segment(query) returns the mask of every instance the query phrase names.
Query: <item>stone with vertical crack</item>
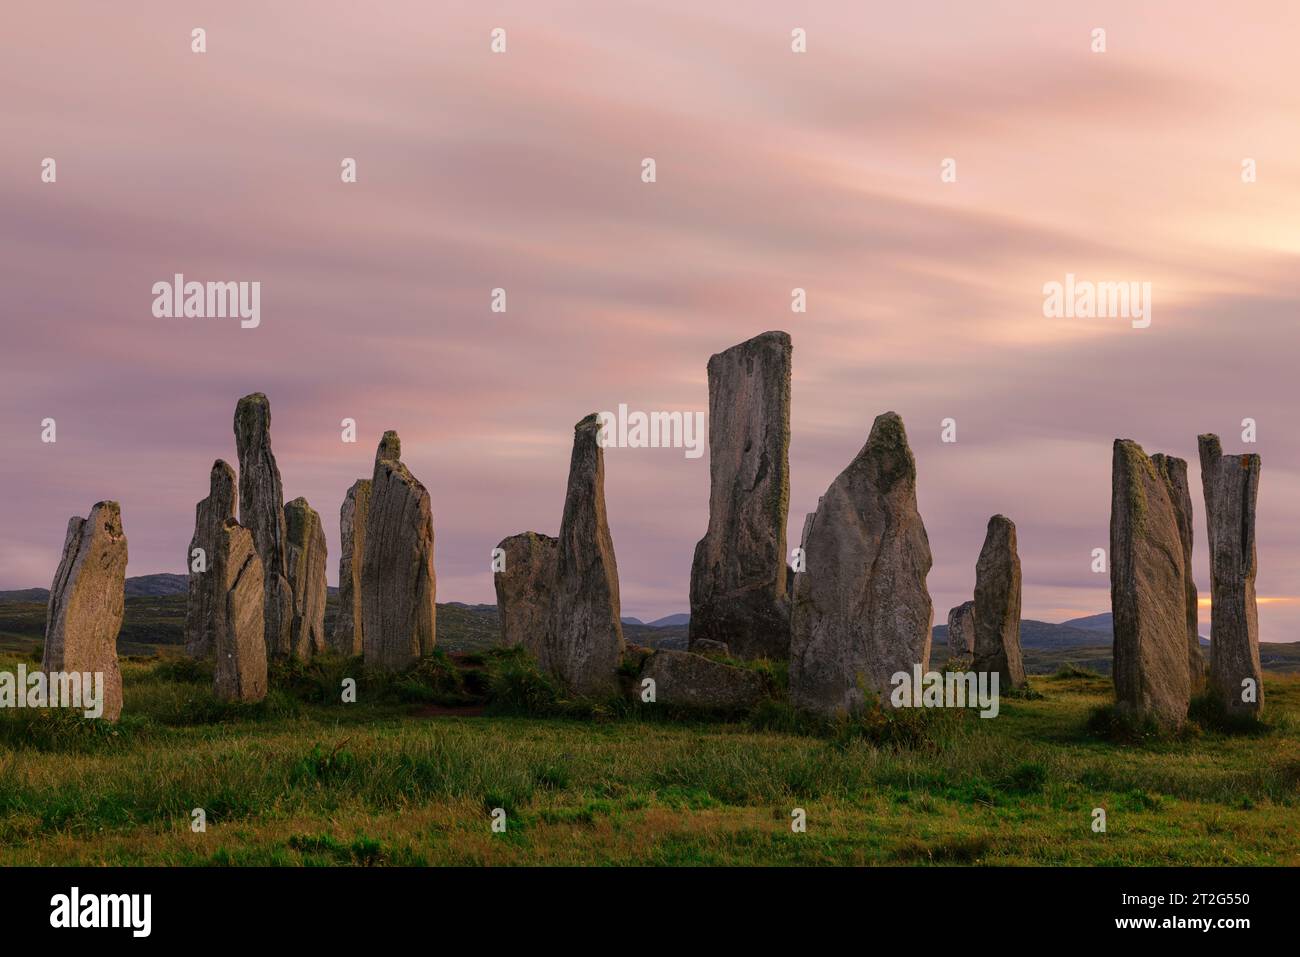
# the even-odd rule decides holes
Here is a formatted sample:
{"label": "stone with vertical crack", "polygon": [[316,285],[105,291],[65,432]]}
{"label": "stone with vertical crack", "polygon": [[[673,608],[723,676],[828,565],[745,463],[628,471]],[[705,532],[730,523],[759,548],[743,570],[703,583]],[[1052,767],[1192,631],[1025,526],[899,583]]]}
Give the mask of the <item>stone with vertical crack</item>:
{"label": "stone with vertical crack", "polygon": [[[207,658],[213,654],[213,630],[224,603],[224,593],[216,576],[208,575],[214,564],[214,556],[221,541],[225,522],[236,516],[238,495],[235,471],[222,460],[216,460],[211,468],[209,495],[197,503],[194,535],[190,541],[186,562],[189,572],[185,634],[187,655],[196,658]],[[201,570],[196,570],[197,549],[202,549]]]}

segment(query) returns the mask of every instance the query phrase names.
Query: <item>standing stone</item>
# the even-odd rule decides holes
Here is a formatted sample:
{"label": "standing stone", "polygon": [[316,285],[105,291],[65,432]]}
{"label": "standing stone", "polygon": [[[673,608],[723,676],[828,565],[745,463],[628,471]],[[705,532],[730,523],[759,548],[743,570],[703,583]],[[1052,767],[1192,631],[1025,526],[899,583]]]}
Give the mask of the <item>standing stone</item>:
{"label": "standing stone", "polygon": [[[213,636],[214,618],[219,615],[219,603],[224,603],[224,593],[215,577],[208,574],[213,566],[213,557],[221,539],[225,522],[235,517],[237,504],[236,472],[226,463],[218,459],[210,471],[210,494],[196,505],[195,529],[186,558],[186,566],[189,570],[187,608],[185,630],[187,655],[197,658],[207,658],[213,653]],[[195,549],[202,549],[202,571],[195,571]]]}
{"label": "standing stone", "polygon": [[214,694],[222,700],[253,702],[262,700],[267,692],[267,659],[264,634],[264,587],[262,565],[251,533],[230,517],[223,524],[217,546],[216,561],[210,572],[214,581],[219,582],[221,609],[214,631],[213,642],[215,657]]}
{"label": "standing stone", "polygon": [[1168,485],[1141,447],[1131,440],[1119,439],[1114,442],[1110,531],[1111,596],[1114,632],[1113,665],[1117,707],[1132,714],[1150,716],[1163,725],[1177,727],[1186,720],[1190,697],[1186,621],[1186,568],[1177,512]]}
{"label": "standing stone", "polygon": [[436,580],[434,570],[434,536],[429,493],[400,460],[381,456],[401,453],[396,432],[386,432],[379,446],[371,486],[360,580],[361,590],[363,656],[368,666],[390,671],[402,669],[434,649],[436,637]]}
{"label": "standing stone", "polygon": [[974,617],[976,635],[972,667],[975,672],[999,673],[999,689],[1020,688],[1026,684],[1019,637],[1022,583],[1020,562],[1018,557],[1016,530],[1013,522],[1004,516],[995,514],[989,521],[984,544],[977,562]]}
{"label": "standing stone", "polygon": [[269,401],[263,393],[253,393],[239,400],[234,419],[234,427],[239,463],[239,491],[240,523],[251,532],[264,570],[264,588],[265,640],[269,656],[288,657],[292,647],[291,634],[295,612],[292,589],[286,575],[286,535],[281,478],[271,447]]}
{"label": "standing stone", "polygon": [[1193,531],[1193,509],[1187,475],[1187,462],[1182,459],[1158,453],[1152,456],[1152,464],[1166,485],[1175,514],[1182,546],[1185,574],[1184,579],[1185,613],[1190,691],[1195,694],[1205,684],[1205,664],[1199,637],[1198,591],[1193,575],[1192,555],[1194,538]]}
{"label": "standing stone", "polygon": [[790,426],[791,339],[786,332],[768,332],[711,357],[708,364],[709,398],[710,500],[708,530],[695,549],[691,578],[689,639],[692,645],[701,638],[725,642],[736,657],[785,659],[790,653],[790,606],[787,582],[786,529],[789,494],[788,457]]}
{"label": "standing stone", "polygon": [[605,507],[603,450],[599,443],[600,419],[593,413],[576,424],[564,509],[556,553],[556,587],[553,624],[547,658],[550,670],[575,693],[596,696],[613,693],[618,687],[617,672],[624,652],[617,567]]}
{"label": "standing stone", "polygon": [[543,670],[550,670],[548,637],[554,622],[554,607],[559,539],[529,531],[506,538],[498,546],[504,554],[504,569],[494,573],[502,644],[506,646],[521,646],[531,653]]}
{"label": "standing stone", "polygon": [[325,616],[327,593],[327,544],[319,514],[311,508],[305,498],[300,497],[285,505],[286,531],[286,572],[293,594],[295,612],[291,629],[291,655],[305,660],[325,650]]}
{"label": "standing stone", "polygon": [[[1199,436],[1199,451],[1207,521],[1211,570],[1211,623],[1210,682],[1212,691],[1231,713],[1256,712],[1263,704],[1255,583],[1257,570],[1255,520],[1261,462],[1258,454],[1224,455],[1218,437],[1211,434]],[[1253,684],[1253,702],[1245,690]]]}
{"label": "standing stone", "polygon": [[361,572],[364,558],[365,532],[371,494],[371,479],[359,479],[349,488],[340,511],[341,550],[339,572],[339,605],[330,642],[332,650],[341,655],[350,657],[362,654],[363,640],[361,594]]}
{"label": "standing stone", "polygon": [[124,586],[128,552],[118,502],[106,501],[94,505],[87,520],[76,517],[69,519],[61,561],[51,586],[47,612],[42,668],[43,672],[75,672],[102,675],[103,719],[116,722],[122,710],[122,681],[118,663],[116,644],[124,613]]}
{"label": "standing stone", "polygon": [[789,677],[791,700],[797,708],[830,716],[858,711],[873,701],[887,702],[891,676],[898,672],[912,673],[914,664],[928,669],[933,611],[925,580],[933,560],[916,500],[916,467],[900,417],[891,411],[876,418],[866,445],[826,491],[804,533],[805,571],[796,575]]}
{"label": "standing stone", "polygon": [[951,609],[948,616],[948,626],[947,639],[950,658],[960,658],[972,656],[975,648],[975,634],[974,601],[968,601]]}

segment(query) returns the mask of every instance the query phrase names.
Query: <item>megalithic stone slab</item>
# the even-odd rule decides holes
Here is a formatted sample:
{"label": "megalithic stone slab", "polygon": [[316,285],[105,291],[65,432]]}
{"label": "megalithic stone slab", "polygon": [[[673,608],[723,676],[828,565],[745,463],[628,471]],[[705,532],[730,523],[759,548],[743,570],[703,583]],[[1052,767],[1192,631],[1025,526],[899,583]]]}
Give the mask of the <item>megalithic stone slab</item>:
{"label": "megalithic stone slab", "polygon": [[[371,484],[371,497],[367,516],[361,578],[362,632],[363,656],[368,666],[390,671],[406,668],[424,654],[432,653],[436,639],[436,579],[434,569],[434,534],[429,493],[399,459],[377,458]],[[381,455],[400,451],[396,433],[386,433],[378,448]]]}
{"label": "megalithic stone slab", "polygon": [[[221,542],[225,522],[235,517],[238,497],[235,472],[226,462],[217,459],[213,465],[210,474],[210,492],[196,507],[195,530],[187,552],[186,565],[189,571],[186,622],[185,629],[187,655],[197,658],[207,658],[213,653],[213,630],[225,598],[216,576],[207,574],[213,566],[215,552]],[[195,549],[202,549],[201,571],[195,571]]]}
{"label": "megalithic stone slab", "polygon": [[61,560],[52,583],[48,602],[42,665],[43,672],[84,673],[102,676],[103,711],[101,717],[109,721],[117,721],[122,711],[122,681],[118,663],[116,643],[123,619],[125,574],[128,557],[127,540],[123,530],[119,504],[110,500],[95,504],[86,520],[74,516],[68,524]]}
{"label": "megalithic stone slab", "polygon": [[362,654],[363,638],[361,595],[361,573],[364,559],[365,531],[371,494],[371,479],[359,479],[349,488],[340,511],[341,548],[339,572],[339,604],[329,645],[338,654],[350,657]]}
{"label": "megalithic stone slab", "polygon": [[1113,446],[1112,497],[1110,528],[1110,585],[1114,629],[1113,664],[1117,706],[1128,713],[1150,717],[1166,726],[1177,727],[1186,720],[1190,696],[1186,623],[1186,570],[1178,518],[1167,484],[1141,446],[1131,440],[1117,439]]}
{"label": "megalithic stone slab", "polygon": [[791,339],[786,332],[768,332],[712,356],[708,362],[710,477],[709,526],[694,553],[691,577],[689,638],[692,644],[701,638],[725,642],[737,658],[788,658],[790,638],[786,530],[789,495],[788,455],[790,432]]}
{"label": "megalithic stone slab", "polygon": [[1166,484],[1178,527],[1182,545],[1185,574],[1184,579],[1184,602],[1187,642],[1187,650],[1190,690],[1194,694],[1205,684],[1205,661],[1200,645],[1198,603],[1198,590],[1194,580],[1193,555],[1194,532],[1193,527],[1193,509],[1188,478],[1187,462],[1182,459],[1158,453],[1151,457],[1157,473]]}
{"label": "megalithic stone slab", "polygon": [[295,613],[291,630],[291,654],[304,660],[326,650],[325,617],[327,591],[327,544],[319,514],[309,504],[305,498],[300,497],[285,505],[286,529],[286,571],[293,593]]}
{"label": "megalithic stone slab", "polygon": [[504,569],[494,572],[502,644],[508,646],[522,646],[532,654],[543,670],[550,670],[549,651],[553,626],[559,539],[529,531],[506,538],[498,546],[503,552]]}
{"label": "megalithic stone slab", "polygon": [[216,562],[212,570],[213,580],[220,583],[222,607],[214,635],[214,695],[223,700],[253,702],[262,700],[267,693],[268,669],[264,632],[264,595],[263,570],[251,533],[232,518],[224,522],[220,534]]}
{"label": "megalithic stone slab", "polygon": [[600,419],[593,413],[576,424],[564,509],[556,553],[556,588],[551,646],[546,654],[550,671],[578,694],[598,696],[617,692],[617,673],[625,647],[621,624],[618,573],[605,505],[603,448],[599,444]]}
{"label": "megalithic stone slab", "polygon": [[[1211,619],[1210,684],[1215,696],[1233,713],[1257,711],[1263,703],[1255,582],[1257,571],[1255,521],[1261,462],[1258,454],[1224,455],[1218,436],[1207,434],[1199,437],[1199,453],[1207,519],[1211,572]],[[1254,701],[1247,692],[1253,683]]]}
{"label": "megalithic stone slab", "polygon": [[796,708],[829,716],[855,712],[875,700],[888,703],[891,677],[898,672],[911,673],[915,664],[928,669],[933,610],[925,579],[933,561],[916,500],[916,467],[900,417],[892,412],[877,417],[863,449],[827,490],[804,534],[805,571],[796,575],[789,677],[791,699]]}
{"label": "megalithic stone slab", "polygon": [[263,393],[254,393],[239,399],[234,418],[234,428],[239,464],[239,505],[240,523],[252,533],[264,571],[264,589],[265,640],[268,654],[275,657],[287,657],[291,652],[291,634],[295,611],[292,590],[287,578],[286,535],[281,478],[271,447],[269,401]]}
{"label": "megalithic stone slab", "polygon": [[959,658],[973,655],[975,647],[975,636],[974,601],[968,601],[951,609],[948,615],[947,623],[948,631],[947,636],[949,658]]}
{"label": "megalithic stone slab", "polygon": [[999,673],[999,688],[1020,688],[1026,684],[1019,637],[1022,580],[1015,525],[1011,520],[1001,515],[995,515],[989,520],[984,544],[977,562],[974,617],[976,634],[972,668],[975,672]]}

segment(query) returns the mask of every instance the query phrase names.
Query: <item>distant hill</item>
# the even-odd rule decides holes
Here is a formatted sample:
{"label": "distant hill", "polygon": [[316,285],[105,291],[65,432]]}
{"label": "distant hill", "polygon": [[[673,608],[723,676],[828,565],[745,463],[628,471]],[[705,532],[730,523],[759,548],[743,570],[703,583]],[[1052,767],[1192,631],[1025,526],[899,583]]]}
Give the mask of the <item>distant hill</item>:
{"label": "distant hill", "polygon": [[[152,597],[188,594],[188,575],[160,573],[149,575],[129,577],[125,579],[124,592],[126,598]],[[0,591],[0,601],[11,602],[48,602],[49,590],[42,588],[30,588],[20,590]]]}
{"label": "distant hill", "polygon": [[620,620],[623,625],[641,625],[646,624],[639,619],[632,617],[621,617]]}
{"label": "distant hill", "polygon": [[1068,620],[1061,625],[1085,630],[1102,631],[1109,634],[1113,632],[1113,618],[1112,613],[1106,612],[1098,614]]}
{"label": "distant hill", "polygon": [[690,615],[686,613],[677,613],[660,618],[648,623],[650,627],[662,628],[667,627],[685,626],[689,624]]}

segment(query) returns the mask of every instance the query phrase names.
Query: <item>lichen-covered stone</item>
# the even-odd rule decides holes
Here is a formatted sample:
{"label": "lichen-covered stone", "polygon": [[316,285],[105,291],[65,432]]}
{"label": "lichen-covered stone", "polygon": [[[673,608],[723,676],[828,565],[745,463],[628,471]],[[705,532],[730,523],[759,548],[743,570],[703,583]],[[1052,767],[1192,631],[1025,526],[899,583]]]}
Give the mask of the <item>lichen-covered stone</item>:
{"label": "lichen-covered stone", "polygon": [[1182,545],[1185,574],[1184,579],[1185,613],[1189,678],[1191,692],[1195,693],[1205,684],[1205,661],[1200,646],[1199,629],[1198,590],[1194,580],[1193,555],[1193,510],[1188,479],[1187,461],[1158,452],[1151,457],[1153,466],[1165,484],[1173,507]]}
{"label": "lichen-covered stone", "polygon": [[264,634],[264,595],[263,570],[251,533],[232,518],[223,523],[211,573],[221,592],[221,613],[216,619],[213,637],[214,663],[214,695],[223,700],[253,702],[262,700],[267,692],[267,658]]}
{"label": "lichen-covered stone", "polygon": [[263,393],[254,393],[239,399],[234,419],[234,429],[239,461],[239,503],[240,523],[251,532],[264,570],[264,590],[265,640],[269,655],[287,658],[292,649],[291,632],[296,611],[291,587],[287,577],[286,536],[281,478],[271,447],[269,401]]}
{"label": "lichen-covered stone", "polygon": [[[434,534],[429,493],[399,459],[377,458],[371,483],[371,498],[367,516],[361,580],[362,628],[363,656],[368,666],[391,671],[405,668],[421,656],[433,652],[436,640],[436,579],[434,569]],[[395,433],[389,432],[379,444],[380,456],[401,450]]]}
{"label": "lichen-covered stone", "polygon": [[949,657],[955,659],[972,656],[975,648],[975,624],[974,611],[975,603],[972,599],[950,610],[947,621],[947,640]]}
{"label": "lichen-covered stone", "polygon": [[976,673],[999,674],[999,689],[1022,688],[1026,683],[1019,638],[1022,578],[1014,523],[1003,515],[995,515],[989,521],[984,544],[977,563],[974,607],[975,629],[975,643],[972,667]]}
{"label": "lichen-covered stone", "polygon": [[597,696],[615,693],[618,687],[617,673],[624,650],[617,567],[605,509],[603,451],[598,440],[601,420],[593,413],[576,424],[565,502],[557,548],[555,601],[547,660],[551,672],[576,693]]}
{"label": "lichen-covered stone", "polygon": [[829,488],[805,528],[804,549],[806,570],[796,575],[789,677],[791,701],[800,709],[831,716],[855,712],[874,701],[888,702],[892,676],[899,671],[911,674],[914,664],[928,669],[933,608],[925,581],[933,560],[916,499],[916,469],[901,418],[891,411],[876,418],[866,445]]}
{"label": "lichen-covered stone", "polygon": [[327,545],[319,514],[310,506],[305,498],[300,497],[285,505],[286,531],[286,571],[293,595],[295,612],[291,629],[291,654],[304,661],[325,650],[326,644],[325,632]]}
{"label": "lichen-covered stone", "polygon": [[657,650],[647,658],[640,673],[640,680],[633,691],[642,695],[646,678],[654,680],[655,704],[722,713],[742,713],[750,710],[770,694],[767,681],[759,672],[726,664],[692,652],[669,650]]}
{"label": "lichen-covered stone", "polygon": [[1255,520],[1261,464],[1258,454],[1224,455],[1217,435],[1199,436],[1199,451],[1209,542],[1211,577],[1210,687],[1218,699],[1231,713],[1256,712],[1263,704],[1255,582],[1257,571]]}
{"label": "lichen-covered stone", "polygon": [[1117,707],[1131,714],[1149,717],[1166,726],[1177,727],[1186,720],[1190,698],[1186,602],[1187,573],[1177,512],[1171,500],[1169,487],[1141,446],[1130,440],[1118,439],[1114,442],[1110,534],[1110,581],[1114,631],[1113,664]]}
{"label": "lichen-covered stone", "polygon": [[[196,658],[207,658],[213,653],[213,628],[225,599],[216,577],[208,574],[213,565],[213,557],[222,536],[225,522],[235,517],[238,497],[235,472],[227,463],[218,459],[211,468],[209,494],[196,505],[195,530],[187,551],[186,565],[189,570],[185,633],[187,654]],[[196,571],[196,549],[202,549],[201,571]]]}
{"label": "lichen-covered stone", "polygon": [[94,505],[87,519],[72,517],[68,524],[61,560],[52,583],[48,602],[42,665],[42,671],[102,675],[103,719],[117,722],[122,709],[122,681],[118,663],[116,644],[123,618],[128,550],[118,503],[105,500]]}
{"label": "lichen-covered stone", "polygon": [[531,653],[543,670],[550,670],[549,651],[550,643],[549,636],[554,625],[554,608],[558,562],[558,539],[530,531],[506,538],[498,546],[504,554],[504,568],[495,572],[494,577],[502,644],[506,646],[522,646]]}
{"label": "lichen-covered stone", "polygon": [[341,548],[339,572],[339,604],[330,641],[331,648],[338,654],[349,657],[362,654],[363,644],[361,589],[361,574],[364,556],[365,532],[371,493],[371,479],[359,479],[349,488],[340,511]]}
{"label": "lichen-covered stone", "polygon": [[790,432],[791,339],[786,332],[768,332],[712,356],[708,364],[709,400],[710,498],[708,531],[696,546],[691,573],[689,638],[692,645],[702,638],[725,642],[736,657],[784,659],[789,656],[790,622],[786,534],[789,494],[788,455]]}

